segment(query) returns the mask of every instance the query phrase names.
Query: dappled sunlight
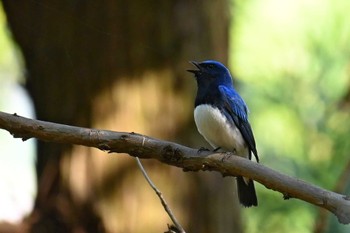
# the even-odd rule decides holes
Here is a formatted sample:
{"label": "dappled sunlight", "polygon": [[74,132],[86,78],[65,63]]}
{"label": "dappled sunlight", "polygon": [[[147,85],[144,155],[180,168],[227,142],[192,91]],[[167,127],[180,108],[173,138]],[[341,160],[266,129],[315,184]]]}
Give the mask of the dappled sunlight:
{"label": "dappled sunlight", "polygon": [[[11,83],[23,81],[23,73],[27,72],[29,82],[27,87],[36,98],[36,107],[40,107],[41,119],[100,129],[139,133],[188,145],[208,146],[194,129],[193,114],[193,102],[196,94],[195,81],[186,71],[189,59],[218,59],[226,63],[227,9],[221,9],[225,1],[217,5],[212,2],[205,9],[203,3],[167,2],[140,6],[135,2],[106,2],[96,9],[97,3],[86,4],[84,14],[76,16],[77,4],[43,3],[33,0],[28,11],[18,12],[33,20],[30,26],[18,20],[23,39],[28,45],[20,47],[25,51],[27,70],[21,69],[21,58],[8,38],[4,14],[0,12],[0,109],[33,117],[31,105],[16,98],[15,94],[23,95],[23,89]],[[245,100],[250,110],[249,120],[252,126],[262,164],[284,173],[330,189],[335,187],[350,157],[350,28],[349,17],[350,1],[312,0],[281,1],[277,0],[233,0],[232,4],[229,67],[233,74],[235,87]],[[108,232],[163,232],[170,221],[154,191],[149,187],[132,157],[122,154],[109,154],[95,148],[76,146],[56,150],[55,145],[43,155],[60,157],[58,162],[54,160],[53,164],[59,166],[62,172],[58,182],[41,187],[46,192],[54,191],[48,202],[43,203],[43,210],[55,205],[69,212],[65,220],[79,231],[80,223],[88,224],[65,205],[60,206],[56,199],[70,197],[76,205],[89,204],[100,216]],[[150,177],[162,192],[176,216],[185,227],[203,232],[227,232],[227,226],[239,226],[242,211],[245,233],[307,233],[312,231],[318,219],[318,208],[296,199],[284,200],[282,194],[268,189],[256,182],[259,204],[258,208],[238,209],[231,178],[223,179],[218,173],[185,173],[180,168],[166,166],[156,161],[143,161]],[[34,146],[33,139],[26,142],[15,140],[6,132],[0,135],[0,220],[19,221],[31,211],[36,190]],[[349,232],[350,226],[340,226],[332,217],[328,232]],[[33,222],[47,214],[35,213]],[[219,21],[216,12],[211,7],[223,13]],[[33,14],[31,8],[41,10],[40,14]],[[125,13],[118,3],[129,7]],[[349,189],[344,183],[338,190]],[[72,22],[73,27],[65,26],[66,22]],[[153,6],[163,6],[153,12]]]}
{"label": "dappled sunlight", "polygon": [[255,120],[255,128],[256,135],[259,139],[259,145],[271,145],[265,150],[261,153],[262,158],[269,156],[269,153],[278,154],[283,154],[284,157],[288,157],[292,159],[303,159],[299,156],[303,151],[303,136],[304,132],[303,127],[298,120],[298,116],[286,106],[275,106],[271,105],[263,112],[259,113],[257,120]]}
{"label": "dappled sunlight", "polygon": [[[119,154],[112,154],[106,157],[106,152],[91,148],[86,148],[74,145],[72,153],[74,156],[66,158],[68,166],[64,166],[67,181],[72,189],[74,196],[80,200],[93,198],[106,226],[110,231],[147,232],[151,229],[158,231],[164,230],[164,222],[169,222],[168,216],[164,214],[164,210],[158,198],[146,182],[136,165],[135,159]],[[174,137],[182,125],[192,116],[193,101],[188,102],[188,96],[178,95],[174,86],[174,72],[170,68],[160,70],[146,70],[139,73],[137,77],[119,77],[93,100],[93,128],[104,129],[126,132],[134,132],[165,139]],[[188,175],[176,168],[171,168],[161,165],[157,167],[157,162],[147,160],[146,165],[151,166],[148,170],[149,175],[161,190],[175,212],[180,213],[185,212],[182,198],[185,193],[193,191],[187,183],[191,180],[184,178]],[[181,179],[182,192],[178,192],[178,187],[169,182],[168,176],[176,177],[177,180]],[[186,213],[178,216],[183,224],[187,224]],[[90,192],[92,190],[99,190],[96,194]]]}
{"label": "dappled sunlight", "polygon": [[[173,71],[169,69],[161,70],[147,70],[138,75],[137,79],[129,77],[119,78],[111,85],[112,90],[107,90],[95,98],[94,111],[96,121],[95,128],[107,128],[111,130],[115,130],[129,132],[135,132],[163,138],[170,138],[175,135],[179,125],[184,125],[184,123],[192,113],[192,102],[188,102],[188,98],[175,93],[173,80],[175,79]],[[105,98],[112,98],[113,107],[107,104],[100,100]],[[114,114],[108,114],[104,115],[100,113],[114,111]]]}
{"label": "dappled sunlight", "polygon": [[333,158],[332,157],[332,156],[336,151],[333,150],[333,142],[329,135],[319,132],[309,132],[310,136],[309,134],[312,143],[310,143],[309,150],[307,154],[311,161],[312,162],[317,164],[317,162],[326,162]]}
{"label": "dappled sunlight", "polygon": [[[6,131],[2,130],[0,133],[0,204],[0,221],[19,222],[32,211],[37,186],[35,170],[34,164],[35,165],[36,158],[35,139],[28,140],[26,144],[20,139],[15,139]],[[17,84],[13,83],[4,85],[3,82],[0,89],[0,111],[5,111],[11,113],[16,113],[23,116],[34,118],[33,107],[25,90]]]}
{"label": "dappled sunlight", "polygon": [[[115,194],[110,196],[108,200],[100,203],[99,209],[105,218],[107,227],[112,231],[139,232],[147,232],[151,229],[157,229],[158,232],[165,228],[163,223],[169,221],[167,215],[164,214],[163,208],[159,201],[158,197],[154,194],[153,190],[147,185],[145,180],[137,168],[133,167],[124,178],[117,186],[113,187]],[[159,170],[158,168],[156,173],[150,170],[149,175],[159,188],[161,188],[167,200],[173,200],[167,191],[169,190],[163,179],[157,179],[157,173],[165,174],[167,173],[165,169]],[[136,162],[132,159],[132,163],[136,166]],[[175,209],[175,211],[181,212],[180,211]]]}
{"label": "dappled sunlight", "polygon": [[[330,188],[334,187],[338,178],[349,158],[350,143],[346,139],[350,137],[349,109],[339,107],[345,95],[349,92],[350,80],[349,66],[350,62],[350,26],[348,18],[349,1],[326,1],[308,0],[288,1],[263,0],[259,1],[239,1],[234,12],[237,18],[236,23],[232,30],[232,50],[231,65],[241,84],[240,89],[250,108],[250,119],[256,136],[257,146],[264,164],[302,179]],[[315,209],[303,203],[299,205],[298,212],[292,202],[280,200],[273,202],[275,207],[262,205],[254,213],[248,224],[248,232],[310,232],[317,217]],[[276,198],[263,190],[264,201],[269,203]],[[269,218],[267,226],[265,217],[268,212]],[[348,226],[340,227],[349,230]],[[276,208],[281,208],[277,213]],[[260,227],[263,222],[265,227]]]}
{"label": "dappled sunlight", "polygon": [[[15,139],[6,131],[1,130],[0,135],[0,222],[6,221],[11,222],[19,222],[32,211],[37,187],[35,169],[34,165],[36,158],[35,140],[29,140],[25,143],[19,139]],[[21,59],[13,43],[9,37],[9,31],[7,30],[6,19],[0,3],[0,111],[5,111],[10,113],[14,113],[31,118],[35,118],[32,101],[31,103],[28,94],[18,82],[23,81],[23,77],[21,74]]]}

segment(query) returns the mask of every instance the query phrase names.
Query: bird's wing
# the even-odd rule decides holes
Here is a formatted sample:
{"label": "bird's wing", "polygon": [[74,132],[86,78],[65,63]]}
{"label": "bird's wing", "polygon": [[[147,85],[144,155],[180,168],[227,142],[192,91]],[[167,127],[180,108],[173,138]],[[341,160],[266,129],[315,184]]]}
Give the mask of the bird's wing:
{"label": "bird's wing", "polygon": [[236,126],[240,131],[249,148],[253,153],[258,163],[259,162],[258,153],[257,155],[256,145],[253,133],[250,125],[248,121],[248,110],[245,103],[241,97],[232,89],[226,87],[220,84],[219,89],[224,101],[223,105],[223,109],[228,117],[233,120]]}

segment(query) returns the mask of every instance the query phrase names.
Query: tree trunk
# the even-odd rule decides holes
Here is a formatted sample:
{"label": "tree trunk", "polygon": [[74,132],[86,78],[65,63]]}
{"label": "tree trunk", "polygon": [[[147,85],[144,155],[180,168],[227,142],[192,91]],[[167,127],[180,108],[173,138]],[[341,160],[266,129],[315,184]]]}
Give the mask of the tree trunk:
{"label": "tree trunk", "polygon": [[[195,82],[184,70],[191,66],[186,62],[192,60],[216,59],[226,63],[228,55],[229,4],[226,0],[214,1],[145,1],[141,0],[67,1],[56,0],[44,1],[29,0],[25,1],[2,0],[14,38],[23,53],[27,79],[26,85],[33,99],[38,119],[73,125],[123,131],[132,131],[198,146],[203,146],[192,120]],[[30,219],[32,232],[162,232],[170,222],[155,195],[147,185],[137,168],[134,160],[128,157],[118,159],[103,152],[88,148],[39,142],[37,169],[39,189],[35,209]],[[146,161],[145,166],[153,180],[163,192],[178,218],[188,232],[241,232],[239,209],[233,193],[233,179],[223,180],[219,175],[185,173],[175,168],[170,168],[152,161]]]}

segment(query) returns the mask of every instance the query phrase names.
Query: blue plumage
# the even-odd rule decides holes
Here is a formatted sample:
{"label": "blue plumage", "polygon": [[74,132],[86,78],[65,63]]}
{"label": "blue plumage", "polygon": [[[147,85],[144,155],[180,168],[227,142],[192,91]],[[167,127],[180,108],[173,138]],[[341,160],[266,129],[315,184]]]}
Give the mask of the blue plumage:
{"label": "blue plumage", "polygon": [[[259,162],[258,153],[257,155],[256,145],[252,130],[250,125],[248,121],[248,110],[246,105],[244,101],[234,89],[221,85],[219,87],[220,92],[221,92],[224,104],[224,108],[223,111],[225,115],[229,120],[234,122],[234,123],[239,129],[248,146],[250,150],[255,156],[257,162]],[[248,158],[251,159],[251,157]]]}
{"label": "blue plumage", "polygon": [[[233,86],[232,79],[229,71],[222,63],[212,60],[201,62],[192,62],[199,70],[187,70],[195,75],[198,88],[195,104],[194,116],[197,128],[200,133],[215,149],[219,148],[224,151],[230,151],[234,152],[239,156],[251,159],[252,152],[258,162],[258,156],[255,141],[251,127],[248,121],[248,110],[244,101],[236,91]],[[247,207],[258,205],[253,181],[239,176],[237,179],[238,194],[241,204]]]}

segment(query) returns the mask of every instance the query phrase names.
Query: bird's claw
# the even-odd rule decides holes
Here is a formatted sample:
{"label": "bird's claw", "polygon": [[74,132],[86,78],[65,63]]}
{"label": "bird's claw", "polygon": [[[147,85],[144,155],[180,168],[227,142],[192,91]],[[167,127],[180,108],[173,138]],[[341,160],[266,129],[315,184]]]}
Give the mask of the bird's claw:
{"label": "bird's claw", "polygon": [[202,147],[198,149],[199,154],[200,153],[204,151],[210,151],[210,150],[204,147]]}

